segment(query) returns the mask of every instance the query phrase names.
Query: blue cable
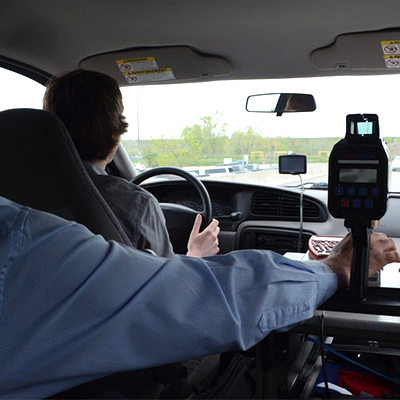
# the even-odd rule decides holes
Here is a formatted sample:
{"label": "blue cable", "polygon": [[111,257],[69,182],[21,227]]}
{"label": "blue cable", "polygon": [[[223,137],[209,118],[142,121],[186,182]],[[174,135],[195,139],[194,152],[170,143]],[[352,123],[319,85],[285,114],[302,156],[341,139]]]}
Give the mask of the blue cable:
{"label": "blue cable", "polygon": [[[369,372],[382,378],[398,385],[400,385],[400,380],[393,378],[387,376],[381,373],[361,364],[351,359],[335,350],[324,344],[323,343],[323,347],[329,352],[349,362],[350,363],[355,365]],[[320,341],[316,339],[309,337],[306,340],[310,341],[320,346]]]}

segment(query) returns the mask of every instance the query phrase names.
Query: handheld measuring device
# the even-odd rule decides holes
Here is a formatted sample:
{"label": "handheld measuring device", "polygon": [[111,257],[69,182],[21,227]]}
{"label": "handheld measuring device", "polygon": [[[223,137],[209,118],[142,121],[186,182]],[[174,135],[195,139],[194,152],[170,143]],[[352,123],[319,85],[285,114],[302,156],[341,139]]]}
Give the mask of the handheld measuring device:
{"label": "handheld measuring device", "polygon": [[373,221],[382,218],[386,211],[388,186],[388,157],[379,135],[379,125],[378,116],[374,114],[351,114],[346,117],[346,136],[333,147],[329,160],[328,208],[333,217],[345,219],[345,226],[351,229],[353,240],[353,250],[350,289],[351,298],[360,300],[364,298],[366,293],[368,276],[370,236],[373,228]]}

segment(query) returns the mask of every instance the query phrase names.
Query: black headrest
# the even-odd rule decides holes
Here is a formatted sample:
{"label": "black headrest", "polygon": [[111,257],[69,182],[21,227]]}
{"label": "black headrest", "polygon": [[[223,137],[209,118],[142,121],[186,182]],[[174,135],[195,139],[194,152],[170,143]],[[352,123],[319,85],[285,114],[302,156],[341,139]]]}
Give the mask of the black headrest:
{"label": "black headrest", "polygon": [[131,244],[116,218],[93,184],[82,164],[68,131],[58,117],[46,111],[29,109],[15,109],[0,112],[0,146],[1,150],[0,163],[0,195],[20,204],[59,215],[83,224],[94,233],[103,235],[106,240],[113,240],[130,245]]}

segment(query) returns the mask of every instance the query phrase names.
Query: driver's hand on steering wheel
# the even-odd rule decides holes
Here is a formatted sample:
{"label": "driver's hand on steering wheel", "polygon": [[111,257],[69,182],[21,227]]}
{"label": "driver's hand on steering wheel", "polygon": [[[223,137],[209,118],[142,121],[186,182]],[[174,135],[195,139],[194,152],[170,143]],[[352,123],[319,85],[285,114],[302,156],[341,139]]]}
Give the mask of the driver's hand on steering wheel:
{"label": "driver's hand on steering wheel", "polygon": [[204,231],[200,233],[200,228],[202,221],[202,217],[199,213],[196,218],[189,238],[188,245],[188,249],[187,256],[196,257],[203,257],[216,255],[219,251],[219,247],[218,235],[220,228],[218,227],[219,221],[214,218],[209,225]]}

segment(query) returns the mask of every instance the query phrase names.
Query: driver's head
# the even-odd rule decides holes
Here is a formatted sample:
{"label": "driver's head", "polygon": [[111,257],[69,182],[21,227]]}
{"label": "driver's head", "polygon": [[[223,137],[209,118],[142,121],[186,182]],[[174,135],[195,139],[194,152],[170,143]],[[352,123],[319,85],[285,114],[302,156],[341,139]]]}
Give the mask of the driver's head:
{"label": "driver's head", "polygon": [[123,114],[122,96],[117,82],[112,78],[99,72],[83,70],[77,70],[52,79],[48,82],[43,101],[44,109],[57,115],[66,126],[73,140],[81,158],[88,161],[106,160],[115,149],[120,140],[121,135],[127,131],[128,124]]}

